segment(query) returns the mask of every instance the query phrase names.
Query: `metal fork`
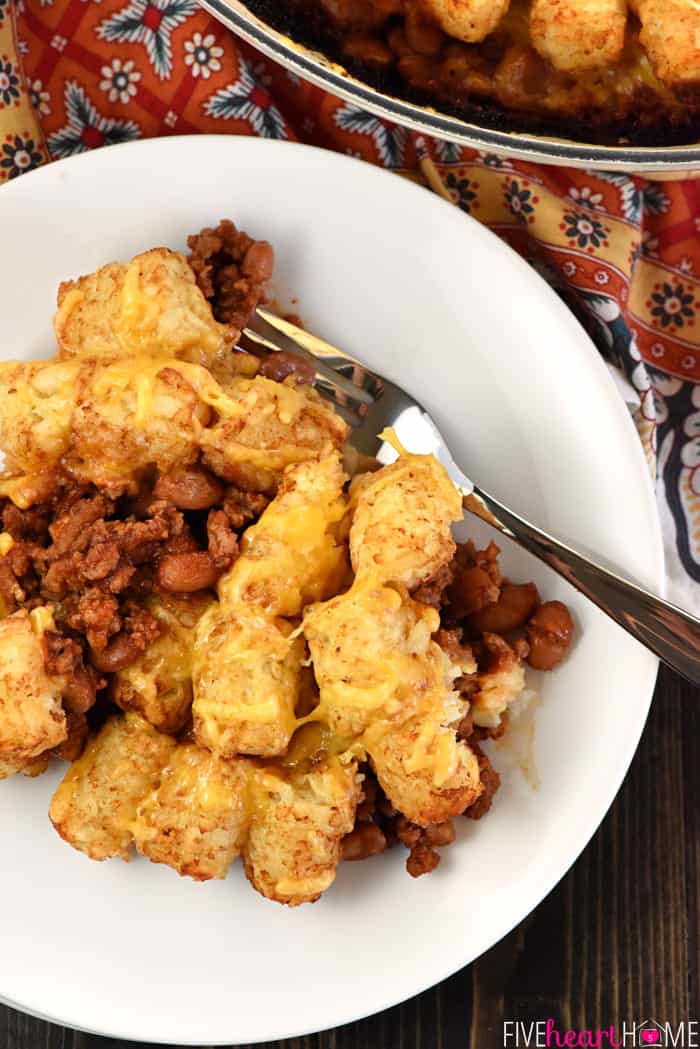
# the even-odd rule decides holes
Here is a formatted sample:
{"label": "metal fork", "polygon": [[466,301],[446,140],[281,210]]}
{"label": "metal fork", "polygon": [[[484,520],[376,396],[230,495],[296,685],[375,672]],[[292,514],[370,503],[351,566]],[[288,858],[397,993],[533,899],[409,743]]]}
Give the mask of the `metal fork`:
{"label": "metal fork", "polygon": [[314,366],[316,388],[353,427],[350,442],[357,450],[387,463],[396,458],[395,450],[378,435],[391,426],[403,446],[413,453],[434,454],[445,467],[463,499],[464,508],[487,522],[548,565],[669,666],[694,683],[700,685],[700,620],[590,559],[524,519],[467,478],[455,462],[433,419],[421,403],[394,383],[377,374],[349,354],[268,311],[258,307],[257,316],[290,343],[282,346],[249,327],[244,332],[248,348],[260,355],[289,349]]}

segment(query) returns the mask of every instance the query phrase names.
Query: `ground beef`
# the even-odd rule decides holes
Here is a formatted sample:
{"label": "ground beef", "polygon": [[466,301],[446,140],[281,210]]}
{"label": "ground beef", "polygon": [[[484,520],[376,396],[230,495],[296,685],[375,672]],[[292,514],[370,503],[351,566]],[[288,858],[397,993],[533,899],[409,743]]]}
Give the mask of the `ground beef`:
{"label": "ground beef", "polygon": [[0,592],[7,611],[12,612],[20,603],[24,603],[36,592],[38,585],[38,579],[34,570],[34,554],[41,549],[34,543],[20,540],[16,542],[7,555],[0,560]]}
{"label": "ground beef", "polygon": [[384,794],[371,768],[363,765],[363,794],[357,808],[355,828],[343,840],[341,852],[344,860],[360,860],[384,851],[397,843],[402,844],[410,851],[405,866],[411,877],[417,877],[434,869],[440,861],[439,848],[451,844],[455,838],[455,831],[451,821],[422,828],[411,823],[401,814],[396,811]]}
{"label": "ground beef", "polygon": [[447,629],[441,628],[435,633],[434,638],[435,642],[439,645],[454,665],[458,667],[470,664],[473,660],[473,654],[470,646],[462,643],[462,630],[458,628]]}
{"label": "ground beef", "polygon": [[90,647],[96,651],[100,651],[105,648],[110,638],[121,630],[121,619],[119,603],[115,596],[93,587],[65,602],[63,607],[65,621],[69,627],[85,635]]}
{"label": "ground beef", "polygon": [[494,796],[499,788],[501,783],[500,776],[491,763],[488,757],[483,751],[477,742],[472,737],[469,744],[477,757],[479,765],[480,778],[483,789],[482,793],[475,803],[465,810],[464,815],[473,820],[479,820],[490,810]]}
{"label": "ground beef", "polygon": [[[114,671],[132,663],[159,634],[159,623],[133,599],[146,597],[152,588],[153,571],[163,554],[199,549],[183,514],[167,501],[150,499],[141,520],[132,515],[118,520],[121,505],[92,489],[59,482],[51,500],[43,506],[24,511],[8,504],[1,507],[3,525],[15,538],[15,545],[0,561],[0,599],[9,613],[20,605],[28,609],[48,601],[54,604],[58,629],[46,635],[46,663],[49,673],[65,677],[64,708],[72,713],[83,713],[94,705],[97,690],[107,685],[101,674]],[[215,539],[220,560],[229,564],[237,541],[223,512],[226,532]]]}
{"label": "ground beef", "polygon": [[82,498],[71,502],[67,505],[58,507],[55,518],[49,529],[52,542],[47,556],[53,561],[70,552],[85,550],[89,544],[90,533],[89,529],[92,524],[111,515],[114,510],[114,502],[103,495],[99,494],[91,498]]}
{"label": "ground beef", "polygon": [[75,640],[56,631],[46,631],[43,636],[44,648],[44,662],[46,671],[50,675],[62,676],[71,674],[77,666],[82,663],[82,651]]}
{"label": "ground beef", "polygon": [[479,642],[474,644],[474,651],[480,672],[493,673],[501,670],[505,670],[512,666],[519,658],[514,646],[505,638],[498,634],[490,632],[484,632]]}
{"label": "ground beef", "polygon": [[223,504],[223,508],[234,530],[239,532],[260,516],[270,501],[270,497],[262,493],[246,491],[232,485],[227,487]]}
{"label": "ground beef", "polygon": [[4,557],[0,559],[0,600],[2,604],[3,612],[8,614],[16,609],[25,599],[27,595],[20,582],[15,575],[7,557]]}
{"label": "ground beef", "polygon": [[208,515],[207,522],[208,551],[217,570],[227,570],[238,556],[238,538],[232,527],[229,517],[223,510],[211,510]]}
{"label": "ground beef", "polygon": [[43,573],[42,592],[47,598],[55,600],[90,586],[99,588],[104,594],[119,595],[132,584],[138,565],[153,563],[166,547],[171,548],[174,541],[189,540],[189,530],[182,513],[165,501],[156,501],[150,505],[148,519],[106,520],[104,514],[113,512],[114,504],[99,495],[93,499],[79,500],[49,528],[53,541],[40,555],[40,569]]}
{"label": "ground beef", "polygon": [[240,333],[248,324],[259,302],[264,300],[268,281],[272,275],[274,256],[272,246],[264,241],[256,241],[240,230],[229,220],[222,220],[217,227],[204,229],[188,238],[188,262],[194,273],[199,287],[212,306],[216,319]]}
{"label": "ground beef", "polygon": [[94,705],[97,692],[105,683],[91,666],[85,666],[82,646],[73,638],[59,631],[46,631],[43,637],[45,667],[48,674],[64,677],[66,681],[62,695],[65,710],[76,715],[83,715]]}
{"label": "ground beef", "polygon": [[413,591],[412,596],[415,601],[439,610],[445,600],[445,592],[453,580],[455,568],[454,560],[439,569],[436,573]]}
{"label": "ground beef", "polygon": [[440,855],[437,849],[451,844],[455,839],[455,832],[451,821],[422,828],[410,823],[403,815],[398,815],[395,821],[395,835],[409,850],[409,856],[406,863],[406,868],[411,877],[417,877],[430,872],[437,867],[440,861]]}
{"label": "ground beef", "polygon": [[123,625],[121,630],[105,648],[98,652],[93,650],[91,656],[92,665],[101,673],[115,673],[134,663],[160,634],[161,628],[159,621],[143,608],[132,604],[127,607],[123,616]]}
{"label": "ground beef", "polygon": [[16,540],[31,540],[38,543],[48,542],[48,530],[51,517],[51,508],[45,504],[40,504],[22,511],[12,503],[8,501],[2,509],[2,531],[9,533]]}

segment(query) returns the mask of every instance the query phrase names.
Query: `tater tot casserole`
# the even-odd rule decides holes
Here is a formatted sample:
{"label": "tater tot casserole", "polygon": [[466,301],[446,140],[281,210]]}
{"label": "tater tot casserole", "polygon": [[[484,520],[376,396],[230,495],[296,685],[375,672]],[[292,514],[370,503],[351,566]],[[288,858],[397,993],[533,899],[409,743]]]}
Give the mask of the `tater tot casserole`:
{"label": "tater tot casserole", "polygon": [[561,602],[543,602],[535,586],[502,577],[496,545],[455,544],[451,527],[462,518],[461,498],[438,460],[400,448],[390,466],[351,453],[349,427],[314,388],[314,367],[286,352],[259,359],[243,351],[240,339],[272,277],[273,250],[225,221],[188,238],[189,256],[159,247],[60,285],[54,324],[56,349],[53,359],[0,363],[0,444],[5,460],[0,489],[0,777],[40,775],[55,758],[68,766],[50,803],[49,818],[61,838],[94,861],[139,854],[198,881],[223,877],[239,855],[248,880],[262,896],[292,906],[314,901],[333,883],[339,861],[363,859],[401,842],[408,850],[406,869],[415,876],[431,871],[455,836],[454,818],[486,815],[500,780],[488,754],[491,740],[508,733],[509,711],[526,691],[526,665],[550,671],[566,656],[574,626]]}
{"label": "tater tot casserole", "polygon": [[537,132],[603,143],[662,145],[696,142],[700,137],[700,5],[697,0],[286,0],[246,0],[246,6],[270,25],[341,63],[352,73],[385,92],[502,130]]}

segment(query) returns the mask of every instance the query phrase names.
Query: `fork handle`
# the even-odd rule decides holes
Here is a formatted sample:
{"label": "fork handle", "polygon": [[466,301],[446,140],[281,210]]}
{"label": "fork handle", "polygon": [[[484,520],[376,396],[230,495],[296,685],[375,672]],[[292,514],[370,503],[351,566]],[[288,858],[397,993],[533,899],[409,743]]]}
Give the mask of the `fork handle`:
{"label": "fork handle", "polygon": [[691,682],[700,685],[700,620],[585,557],[514,513],[487,493],[475,486],[473,493],[464,498],[464,508],[482,518],[548,565],[657,656]]}

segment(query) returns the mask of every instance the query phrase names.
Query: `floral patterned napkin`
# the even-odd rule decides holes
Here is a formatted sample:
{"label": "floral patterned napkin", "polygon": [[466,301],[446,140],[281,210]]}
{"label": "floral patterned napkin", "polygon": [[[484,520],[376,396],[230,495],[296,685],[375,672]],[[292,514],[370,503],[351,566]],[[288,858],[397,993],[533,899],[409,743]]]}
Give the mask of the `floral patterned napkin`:
{"label": "floral patterned napkin", "polygon": [[413,134],[320,91],[262,57],[232,35],[191,0],[13,0],[0,0],[0,184],[52,159],[146,136],[217,132],[295,139],[342,151],[414,178],[484,223],[524,255],[557,290],[592,335],[603,356],[625,377],[621,388],[631,407],[657,488],[666,545],[669,596],[700,614],[700,291],[700,181],[657,182],[622,175],[569,170],[514,161]]}

